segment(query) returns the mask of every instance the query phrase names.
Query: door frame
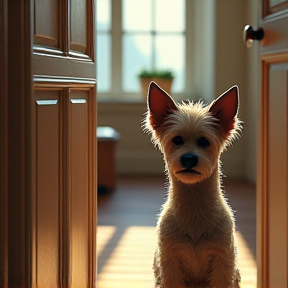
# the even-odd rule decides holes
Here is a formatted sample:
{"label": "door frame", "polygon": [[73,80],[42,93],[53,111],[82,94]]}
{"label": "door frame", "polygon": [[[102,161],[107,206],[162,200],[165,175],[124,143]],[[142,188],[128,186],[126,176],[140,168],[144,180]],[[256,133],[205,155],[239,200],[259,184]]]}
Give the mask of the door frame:
{"label": "door frame", "polygon": [[5,139],[1,147],[1,156],[3,155],[4,160],[1,164],[1,199],[5,208],[1,211],[1,241],[0,254],[5,255],[1,260],[1,272],[0,285],[3,287],[29,287],[30,283],[31,262],[30,255],[30,242],[31,220],[30,210],[31,190],[31,146],[31,124],[30,111],[33,79],[32,78],[32,27],[31,23],[33,23],[32,0],[15,1],[3,0],[1,3],[1,16],[5,15],[1,21],[1,37],[3,40],[1,48],[4,52],[4,56],[1,61],[3,74],[2,78],[4,85],[1,89],[3,92],[3,105],[0,112],[4,111],[1,122],[1,135]]}

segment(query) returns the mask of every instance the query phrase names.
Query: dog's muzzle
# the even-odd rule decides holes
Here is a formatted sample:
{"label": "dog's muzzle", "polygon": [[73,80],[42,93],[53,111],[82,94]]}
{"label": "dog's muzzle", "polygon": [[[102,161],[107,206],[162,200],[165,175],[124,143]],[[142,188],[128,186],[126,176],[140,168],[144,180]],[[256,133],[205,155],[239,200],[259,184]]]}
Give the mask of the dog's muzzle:
{"label": "dog's muzzle", "polygon": [[197,165],[198,163],[198,156],[192,153],[186,153],[188,154],[184,154],[180,157],[180,161],[183,167],[187,169],[191,169]]}

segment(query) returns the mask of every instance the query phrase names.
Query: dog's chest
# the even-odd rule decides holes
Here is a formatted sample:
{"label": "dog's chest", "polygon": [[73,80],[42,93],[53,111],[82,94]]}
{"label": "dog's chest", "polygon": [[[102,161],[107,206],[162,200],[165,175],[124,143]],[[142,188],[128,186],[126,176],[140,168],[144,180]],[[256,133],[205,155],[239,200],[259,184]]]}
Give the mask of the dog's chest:
{"label": "dog's chest", "polygon": [[206,241],[201,242],[196,244],[188,236],[184,236],[177,241],[173,241],[173,244],[169,241],[161,243],[162,256],[165,255],[166,260],[174,265],[179,266],[184,275],[186,274],[193,278],[198,279],[204,279],[208,277],[209,272],[211,269],[211,264],[214,257],[219,257],[221,253],[219,247],[214,243]]}

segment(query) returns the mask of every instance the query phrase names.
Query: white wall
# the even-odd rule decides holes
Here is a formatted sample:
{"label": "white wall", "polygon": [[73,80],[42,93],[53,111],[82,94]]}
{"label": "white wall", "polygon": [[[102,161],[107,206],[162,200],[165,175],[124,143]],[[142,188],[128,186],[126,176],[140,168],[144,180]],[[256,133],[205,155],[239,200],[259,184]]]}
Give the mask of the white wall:
{"label": "white wall", "polygon": [[[245,170],[246,172],[246,178],[256,183],[257,171],[256,162],[257,154],[258,128],[258,123],[260,99],[260,66],[259,55],[258,50],[259,42],[254,42],[253,47],[246,50],[246,67],[245,71],[246,77],[245,79],[246,83],[246,90],[247,96],[245,99],[245,119],[248,124],[245,130],[245,145],[247,153],[246,156]],[[253,0],[247,1],[246,11],[247,11],[245,19],[247,19],[247,24],[251,25],[255,30],[258,26],[257,19],[257,12],[259,1]]]}
{"label": "white wall", "polygon": [[[238,84],[240,91],[240,117],[244,122],[243,136],[223,156],[223,162],[224,174],[232,178],[246,178],[252,181],[256,181],[256,137],[258,113],[257,109],[258,95],[257,68],[258,70],[257,47],[247,50],[243,42],[242,34],[245,24],[250,23],[254,24],[256,11],[255,0],[244,1],[240,0],[223,0],[219,1],[213,0],[203,0],[197,1],[194,7],[197,17],[194,29],[195,50],[191,51],[193,59],[197,59],[193,75],[198,81],[194,88],[195,97],[210,101],[225,91],[234,84]],[[116,167],[118,174],[163,174],[164,167],[161,154],[150,144],[150,136],[143,134],[141,127],[141,121],[146,110],[146,104],[144,100],[139,103],[98,103],[98,125],[106,125],[111,126],[121,133],[121,141],[117,144]]]}
{"label": "white wall", "polygon": [[144,133],[141,127],[141,123],[144,118],[144,114],[146,110],[146,104],[143,99],[143,102],[137,103],[112,103],[108,104],[98,103],[98,126],[110,126],[116,129],[121,135],[121,139],[117,144],[116,167],[116,171],[120,174],[158,174],[163,173],[164,168],[161,153],[153,147],[150,141],[150,136]]}

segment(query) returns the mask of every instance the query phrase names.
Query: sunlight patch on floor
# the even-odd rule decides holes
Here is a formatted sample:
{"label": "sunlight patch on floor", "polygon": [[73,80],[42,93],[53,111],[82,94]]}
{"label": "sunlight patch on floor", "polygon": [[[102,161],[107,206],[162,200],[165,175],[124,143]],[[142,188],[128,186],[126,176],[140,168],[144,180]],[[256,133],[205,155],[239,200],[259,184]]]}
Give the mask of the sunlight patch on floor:
{"label": "sunlight patch on floor", "polygon": [[253,256],[246,242],[241,233],[237,232],[236,233],[237,238],[238,254],[238,267],[241,274],[241,287],[250,288],[256,288],[257,278],[257,268],[256,261]]}
{"label": "sunlight patch on floor", "polygon": [[105,247],[115,232],[116,231],[116,227],[114,226],[98,226],[97,237],[97,255],[99,255]]}
{"label": "sunlight patch on floor", "polygon": [[[98,261],[99,266],[103,266],[98,276],[98,288],[110,288],[114,287],[121,288],[137,287],[142,288],[149,288],[153,287],[153,274],[152,265],[156,238],[155,227],[129,227],[121,229],[114,229],[114,236],[112,234],[107,238],[104,231],[112,231],[111,226],[107,230],[107,226],[98,226],[98,242],[101,248],[102,246],[101,252],[98,251],[99,258]],[[103,242],[104,237],[107,239],[106,244],[106,250],[103,246],[105,239]],[[109,259],[105,259],[104,250],[109,255]],[[119,239],[117,243],[113,239]],[[116,233],[121,234],[117,237]]]}
{"label": "sunlight patch on floor", "polygon": [[[155,227],[134,227],[98,226],[97,243],[98,266],[100,270],[98,276],[98,288],[127,288],[131,287],[144,288],[153,288],[153,273],[152,268],[153,258],[156,240],[156,234]],[[256,279],[257,275],[256,262],[245,240],[241,234],[237,232],[238,254],[238,264],[242,280],[241,287],[250,288],[256,288]]]}

